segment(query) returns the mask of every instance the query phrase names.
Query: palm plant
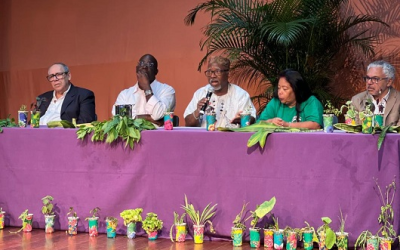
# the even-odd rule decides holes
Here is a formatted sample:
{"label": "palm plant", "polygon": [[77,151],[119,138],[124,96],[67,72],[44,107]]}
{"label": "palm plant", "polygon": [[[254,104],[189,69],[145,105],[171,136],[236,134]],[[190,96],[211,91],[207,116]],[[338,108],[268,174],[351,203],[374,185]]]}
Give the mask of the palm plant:
{"label": "palm plant", "polygon": [[[252,98],[260,105],[259,113],[272,97],[273,90],[277,83],[276,77],[281,70],[291,68],[300,71],[311,89],[320,100],[332,99],[329,84],[337,68],[343,66],[348,59],[347,55],[353,55],[355,51],[359,51],[363,54],[372,56],[374,52],[372,44],[376,40],[374,35],[366,35],[367,30],[354,29],[365,23],[372,23],[386,24],[376,17],[368,15],[360,15],[345,17],[341,17],[340,8],[347,0],[276,0],[272,1],[254,0],[209,0],[198,5],[189,12],[185,19],[185,24],[190,25],[194,23],[198,12],[210,12],[212,21],[204,27],[205,40],[200,42],[201,50],[206,49],[207,53],[199,63],[199,71],[208,57],[214,54],[223,53],[232,60],[231,77],[239,83],[247,82],[249,86],[255,87],[262,93]],[[354,34],[349,35],[350,29]]]}

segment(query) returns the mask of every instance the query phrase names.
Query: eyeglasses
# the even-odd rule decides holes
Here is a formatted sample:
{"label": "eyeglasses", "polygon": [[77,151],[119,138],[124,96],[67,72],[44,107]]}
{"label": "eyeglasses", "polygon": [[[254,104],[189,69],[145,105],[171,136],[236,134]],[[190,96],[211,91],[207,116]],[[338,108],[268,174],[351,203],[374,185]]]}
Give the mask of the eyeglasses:
{"label": "eyeglasses", "polygon": [[53,74],[46,76],[46,79],[50,82],[61,79],[64,79],[65,77],[69,72],[67,71],[65,72],[61,72],[54,74]]}
{"label": "eyeglasses", "polygon": [[214,71],[211,70],[207,70],[204,72],[207,77],[211,76],[213,74],[217,75],[215,76],[219,76],[224,72],[230,71],[228,70],[222,70],[218,69]]}
{"label": "eyeglasses", "polygon": [[153,65],[155,64],[151,62],[147,62],[139,61],[137,65],[137,66],[142,67],[147,67],[147,68],[155,66]]}
{"label": "eyeglasses", "polygon": [[363,79],[366,83],[369,81],[370,81],[375,84],[382,80],[386,80],[389,78],[384,78],[374,77],[364,76]]}

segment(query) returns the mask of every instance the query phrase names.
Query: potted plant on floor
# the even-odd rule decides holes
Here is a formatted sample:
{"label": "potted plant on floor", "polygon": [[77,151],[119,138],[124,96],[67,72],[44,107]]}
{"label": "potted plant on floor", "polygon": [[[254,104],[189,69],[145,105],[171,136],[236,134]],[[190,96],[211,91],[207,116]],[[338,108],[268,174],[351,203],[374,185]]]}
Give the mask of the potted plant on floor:
{"label": "potted plant on floor", "polygon": [[25,211],[21,213],[21,215],[17,218],[21,219],[22,223],[22,227],[17,231],[12,232],[11,230],[10,233],[19,233],[20,231],[27,232],[31,232],[32,230],[32,224],[33,214],[31,214],[27,211],[29,210],[27,208]]}
{"label": "potted plant on floor", "polygon": [[21,105],[21,106],[18,112],[18,123],[19,127],[24,128],[22,127],[26,127],[27,123],[28,112],[27,109],[26,105]]}
{"label": "potted plant on floor", "polygon": [[267,214],[272,211],[273,208],[276,202],[276,198],[272,197],[269,201],[264,201],[261,205],[257,205],[255,211],[250,211],[251,215],[245,220],[252,218],[251,222],[250,235],[250,246],[253,247],[258,248],[260,245],[260,228],[256,226],[259,220],[261,219]]}
{"label": "potted plant on floor", "polygon": [[243,217],[245,213],[246,208],[248,204],[244,202],[242,208],[240,212],[235,218],[235,219],[233,222],[233,226],[231,230],[231,237],[233,240],[233,246],[242,246],[243,238],[243,234],[246,230],[245,221],[246,221]]}
{"label": "potted plant on floor", "polygon": [[278,217],[274,216],[272,216],[273,222],[274,220],[273,233],[273,241],[274,249],[279,250],[283,249],[283,236],[284,230],[279,228],[279,221]]}
{"label": "potted plant on floor", "polygon": [[43,214],[45,218],[45,233],[53,233],[54,231],[54,219],[55,217],[53,209],[54,208],[53,201],[53,197],[49,195],[48,195],[42,198],[42,200],[43,206],[41,211]]}
{"label": "potted plant on floor", "polygon": [[310,226],[310,225],[306,220],[305,222],[306,226],[300,229],[300,239],[304,240],[303,241],[303,246],[304,250],[312,250],[313,248],[313,242],[317,242],[318,244],[318,238],[315,231],[314,227]]}
{"label": "potted plant on floor", "polygon": [[339,250],[347,250],[348,248],[348,233],[344,231],[347,214],[344,218],[342,212],[340,208],[340,218],[339,216],[340,227],[338,232],[336,232],[336,245],[338,249]]}
{"label": "potted plant on floor", "polygon": [[322,220],[324,224],[320,226],[317,230],[318,240],[319,245],[319,249],[323,250],[324,249],[330,249],[335,245],[336,241],[336,236],[334,232],[329,225],[332,221],[329,217],[322,217],[321,220]]}
{"label": "potted plant on floor", "polygon": [[90,209],[90,214],[93,216],[85,218],[86,221],[87,219],[89,226],[89,235],[92,236],[97,236],[98,234],[98,220],[99,218],[98,213],[101,209],[98,207],[96,207],[91,210]]}
{"label": "potted plant on floor", "polygon": [[297,228],[293,228],[289,226],[286,226],[284,229],[284,235],[286,239],[286,249],[289,250],[296,250],[297,248],[297,238],[300,237],[301,237],[301,230]]}
{"label": "potted plant on floor", "polygon": [[108,217],[106,217],[106,222],[107,234],[107,238],[115,238],[116,236],[116,230],[118,223],[118,219],[114,217],[110,216]]}
{"label": "potted plant on floor", "polygon": [[186,223],[184,222],[184,218],[186,214],[187,213],[183,213],[180,217],[178,213],[174,212],[174,223],[171,227],[170,232],[170,238],[172,242],[174,242],[173,237],[173,227],[175,226],[176,233],[175,240],[177,242],[184,242],[185,240],[187,231],[186,230]]}
{"label": "potted plant on floor", "polygon": [[138,208],[134,209],[127,209],[123,211],[120,213],[120,217],[123,218],[124,222],[124,225],[127,226],[127,236],[130,240],[131,239],[135,238],[136,234],[136,225],[138,222],[142,222],[142,219],[141,214],[143,211],[143,209],[141,208]]}
{"label": "potted plant on floor", "polygon": [[68,214],[67,212],[68,222],[68,232],[67,230],[68,235],[76,235],[77,233],[77,229],[79,217],[77,217],[77,214],[73,207],[70,207],[69,210]]}
{"label": "potted plant on floor", "polygon": [[2,210],[2,207],[0,207],[0,229],[3,229],[5,225],[4,220],[5,215],[5,211]]}
{"label": "potted plant on floor", "polygon": [[151,213],[147,213],[147,215],[145,219],[142,223],[142,227],[146,232],[148,235],[148,239],[151,240],[156,240],[158,235],[158,231],[162,229],[163,223],[163,221],[159,219],[158,220],[158,215],[155,213],[149,212]]}
{"label": "potted plant on floor", "polygon": [[216,204],[212,206],[210,202],[204,209],[201,214],[200,214],[199,210],[196,210],[193,204],[189,204],[186,195],[185,196],[185,205],[182,205],[182,207],[193,223],[194,233],[194,243],[199,244],[203,243],[204,233],[204,229],[206,224],[209,224],[210,228],[210,232],[215,233],[212,223],[210,220],[214,215],[217,204]]}

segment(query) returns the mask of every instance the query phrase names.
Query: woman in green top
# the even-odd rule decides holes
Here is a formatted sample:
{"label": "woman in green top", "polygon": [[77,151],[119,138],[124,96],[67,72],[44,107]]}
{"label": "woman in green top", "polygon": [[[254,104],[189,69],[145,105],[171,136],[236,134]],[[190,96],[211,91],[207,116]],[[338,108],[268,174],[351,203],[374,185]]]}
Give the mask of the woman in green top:
{"label": "woman in green top", "polygon": [[323,123],[322,119],[323,107],[319,100],[314,96],[312,94],[308,86],[304,81],[299,72],[290,69],[286,69],[280,73],[278,78],[279,80],[277,89],[274,92],[274,97],[267,105],[259,117],[258,121],[264,121],[275,124],[279,126],[300,128],[317,129],[321,128]]}

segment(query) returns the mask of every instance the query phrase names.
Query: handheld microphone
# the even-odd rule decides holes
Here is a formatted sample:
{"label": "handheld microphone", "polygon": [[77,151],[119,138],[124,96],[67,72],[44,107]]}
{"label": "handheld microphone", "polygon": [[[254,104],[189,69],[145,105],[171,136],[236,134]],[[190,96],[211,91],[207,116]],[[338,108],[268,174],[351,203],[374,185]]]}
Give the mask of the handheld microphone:
{"label": "handheld microphone", "polygon": [[208,100],[210,100],[211,97],[214,91],[214,87],[213,89],[210,85],[210,87],[208,87],[206,97],[205,97],[207,100],[207,101],[202,107],[200,111],[199,111],[201,115],[204,115],[206,109],[208,105]]}

